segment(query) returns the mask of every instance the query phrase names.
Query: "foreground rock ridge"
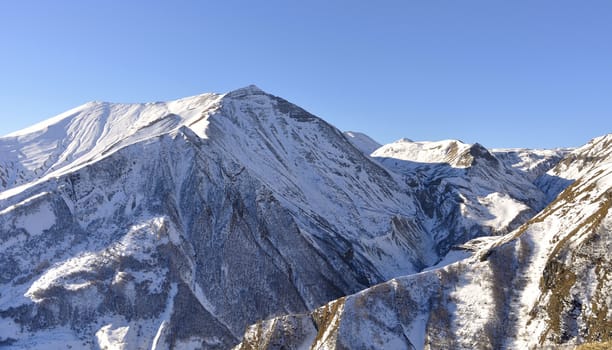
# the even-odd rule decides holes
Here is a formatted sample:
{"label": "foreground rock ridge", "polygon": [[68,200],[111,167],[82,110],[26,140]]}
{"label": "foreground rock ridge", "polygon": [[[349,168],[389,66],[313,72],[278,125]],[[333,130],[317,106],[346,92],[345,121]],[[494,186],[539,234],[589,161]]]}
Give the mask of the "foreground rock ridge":
{"label": "foreground rock ridge", "polygon": [[358,348],[508,348],[602,341],[610,339],[609,256],[610,134],[575,150],[492,150],[458,141],[414,142],[406,139],[384,146],[361,133],[341,131],[297,106],[251,85],[225,94],[204,94],[174,101],[140,104],[88,103],[32,127],[0,138],[0,347],[12,349],[99,349]]}

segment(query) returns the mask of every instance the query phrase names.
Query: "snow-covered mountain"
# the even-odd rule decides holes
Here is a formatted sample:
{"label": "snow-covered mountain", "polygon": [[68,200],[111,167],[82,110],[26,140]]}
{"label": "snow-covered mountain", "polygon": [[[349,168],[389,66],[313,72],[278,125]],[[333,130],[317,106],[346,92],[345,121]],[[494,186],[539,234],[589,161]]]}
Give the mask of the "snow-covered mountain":
{"label": "snow-covered mountain", "polygon": [[549,150],[545,149],[524,149],[517,148],[513,149],[494,149],[491,151],[496,157],[507,165],[523,173],[530,181],[534,182],[552,168],[568,154],[573,150],[569,148],[561,148]]}
{"label": "snow-covered mountain", "polygon": [[[411,273],[436,261],[434,244],[425,238],[425,231],[415,219],[418,206],[393,178],[352,146],[338,130],[301,109],[252,86],[222,95],[206,95],[163,104],[141,105],[89,104],[43,124],[2,139],[20,150],[10,164],[24,173],[25,184],[7,189],[0,196],[2,291],[0,308],[7,341],[19,347],[45,343],[50,337],[91,346],[124,342],[131,347],[177,347],[194,342],[224,348],[237,342],[246,325],[266,316],[305,310],[402,273]],[[29,158],[35,154],[37,163],[31,166]]]}
{"label": "snow-covered mountain", "polygon": [[478,236],[503,234],[517,227],[540,210],[547,204],[545,195],[523,172],[513,169],[479,144],[470,145],[457,140],[449,140],[434,142],[414,142],[407,139],[403,139],[381,147],[371,154],[381,165],[400,176],[402,181],[415,193],[427,218],[429,234],[438,242],[439,253],[443,255],[454,245]]}
{"label": "snow-covered mountain", "polygon": [[165,103],[131,104],[114,104],[103,102],[91,102],[78,107],[36,125],[0,138],[0,189],[5,190],[33,182],[50,174],[65,173],[88,162],[94,161],[130,144],[136,143],[177,129],[183,126],[188,126],[195,132],[202,134],[206,127],[204,117],[215,109],[221,96],[214,94],[206,94]]}
{"label": "snow-covered mountain", "polygon": [[[526,157],[522,164],[476,145],[452,141],[421,143],[404,140],[383,147],[362,133],[342,133],[321,119],[280,98],[251,86],[224,94],[206,94],[164,103],[132,104],[88,103],[28,129],[0,138],[0,345],[9,348],[116,348],[120,349],[229,348],[239,343],[248,324],[285,314],[306,314],[324,304],[400,276],[407,276],[469,256],[464,249],[497,239],[484,237],[509,233],[547,205],[552,193],[571,182],[574,173],[553,169],[557,155],[541,166],[538,159]],[[586,161],[597,155],[575,156]]]}
{"label": "snow-covered mountain", "polygon": [[238,349],[260,349],[275,348],[269,344],[283,344],[288,348],[341,349],[507,349],[574,348],[575,344],[607,342],[612,338],[612,282],[608,273],[612,270],[612,215],[610,208],[612,201],[612,157],[610,153],[612,134],[594,140],[575,151],[548,173],[577,179],[539,214],[508,235],[472,241],[463,246],[470,257],[449,265],[394,279],[332,302],[307,314],[288,315],[260,322],[250,327]]}

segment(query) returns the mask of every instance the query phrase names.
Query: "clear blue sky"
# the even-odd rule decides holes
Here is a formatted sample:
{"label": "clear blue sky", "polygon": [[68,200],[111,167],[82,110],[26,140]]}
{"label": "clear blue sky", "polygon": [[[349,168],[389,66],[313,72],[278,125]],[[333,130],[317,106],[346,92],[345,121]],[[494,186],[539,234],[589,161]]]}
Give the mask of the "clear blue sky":
{"label": "clear blue sky", "polygon": [[21,0],[0,2],[0,131],[2,135],[55,115],[90,100],[137,102],[166,100],[207,92],[223,92],[251,84],[290,100],[344,130],[363,131],[384,144],[403,137],[419,140],[457,138],[467,142],[479,142],[488,147],[536,147],[579,146],[595,136],[612,132],[612,0],[521,0],[319,1],[237,1],[151,1]]}

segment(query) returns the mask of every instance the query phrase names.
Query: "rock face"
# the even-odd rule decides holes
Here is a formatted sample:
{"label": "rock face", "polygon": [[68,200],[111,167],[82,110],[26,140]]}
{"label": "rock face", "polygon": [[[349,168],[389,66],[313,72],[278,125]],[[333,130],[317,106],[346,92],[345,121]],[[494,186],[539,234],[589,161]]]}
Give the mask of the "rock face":
{"label": "rock face", "polygon": [[512,233],[498,238],[478,239],[465,245],[472,249],[471,257],[449,265],[418,274],[401,277],[334,301],[308,314],[285,316],[261,322],[249,327],[238,349],[276,348],[272,344],[282,343],[287,348],[342,349],[377,349],[381,348],[414,349],[487,349],[572,348],[575,344],[607,342],[612,339],[612,300],[610,295],[612,263],[609,253],[612,248],[612,158],[608,152],[612,135],[606,135],[571,153],[566,159],[575,160],[593,159],[591,163],[581,162],[577,165],[561,163],[549,173],[572,177],[576,166],[582,172],[577,179],[540,213]]}
{"label": "rock face", "polygon": [[[441,291],[450,286],[439,275],[455,278],[449,267],[420,275],[414,273],[470,255],[452,248],[473,238],[506,233],[529,219],[547,203],[547,196],[532,180],[479,145],[446,142],[443,150],[412,152],[411,145],[390,154],[388,145],[368,154],[377,144],[366,136],[353,133],[345,135],[332,126],[291,103],[251,86],[224,94],[205,94],[166,103],[132,104],[90,103],[0,140],[0,345],[8,348],[165,349],[190,348],[225,349],[239,344],[248,325],[253,324],[241,346],[270,347],[286,344],[340,345],[352,333],[342,332],[348,312],[357,323],[368,312],[375,321],[377,308],[396,310],[398,314],[380,324],[418,322],[432,307],[449,302]],[[353,294],[365,289],[362,295],[374,295],[371,290],[398,291],[371,304],[356,304]],[[406,303],[420,312],[416,314],[400,306]],[[401,275],[406,277],[367,289]],[[388,346],[400,344],[389,335]],[[428,307],[422,303],[425,298],[433,298]],[[365,338],[357,347],[370,346]],[[440,330],[447,321],[440,316]]]}

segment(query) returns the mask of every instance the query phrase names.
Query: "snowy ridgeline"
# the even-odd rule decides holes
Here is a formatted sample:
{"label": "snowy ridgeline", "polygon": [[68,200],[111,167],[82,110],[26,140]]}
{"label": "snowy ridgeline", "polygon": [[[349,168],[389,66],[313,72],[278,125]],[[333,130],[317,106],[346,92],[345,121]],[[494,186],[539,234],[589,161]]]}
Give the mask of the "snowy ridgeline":
{"label": "snowy ridgeline", "polygon": [[[448,301],[472,297],[484,287],[496,294],[494,285],[488,285],[489,261],[474,257],[497,243],[499,234],[531,236],[521,225],[538,213],[571,182],[609,164],[607,136],[569,154],[567,150],[543,151],[515,150],[489,150],[457,141],[415,142],[404,139],[383,147],[362,133],[344,133],[293,104],[251,86],[224,94],[207,94],[165,103],[137,104],[89,103],[23,131],[0,138],[0,287],[0,345],[10,348],[154,348],[229,348],[239,343],[248,325],[247,339],[291,343],[290,338],[335,349],[346,336],[359,342],[350,348],[382,345],[376,338],[385,334],[388,346],[403,344],[394,339],[398,321],[406,338],[418,348],[430,341],[432,304],[458,323],[463,316],[479,320],[473,327],[489,327],[491,312]],[[300,315],[283,318],[303,335],[283,335],[282,323],[256,322],[283,314]],[[470,340],[458,327],[452,335],[462,345]],[[557,240],[555,230],[549,230],[550,240]],[[369,314],[367,327],[358,323]],[[522,312],[520,307],[508,303],[508,308]],[[491,304],[496,297],[476,301]]]}

